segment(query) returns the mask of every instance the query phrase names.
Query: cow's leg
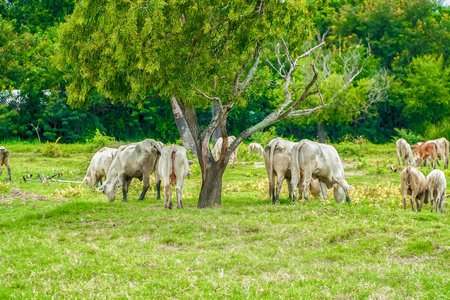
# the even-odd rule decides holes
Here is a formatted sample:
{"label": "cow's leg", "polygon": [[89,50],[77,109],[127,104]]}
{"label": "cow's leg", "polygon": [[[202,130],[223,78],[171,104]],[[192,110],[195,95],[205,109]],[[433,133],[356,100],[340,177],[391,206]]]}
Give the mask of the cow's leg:
{"label": "cow's leg", "polygon": [[168,209],[172,209],[172,189],[169,183],[166,183],[166,181],[164,181],[165,200],[164,204],[164,208]]}
{"label": "cow's leg", "polygon": [[[299,181],[298,176],[292,176],[290,182],[288,179],[288,188],[290,188],[292,192],[292,195],[293,203],[296,203],[297,201],[297,191],[299,188],[298,183]],[[299,198],[301,198],[301,192],[299,189]]]}
{"label": "cow's leg", "polygon": [[[418,210],[420,212],[424,205],[424,201],[426,196],[426,192],[423,192],[420,197],[420,206]],[[418,203],[419,199],[418,200],[417,198],[416,203]]]}
{"label": "cow's leg", "polygon": [[142,192],[138,199],[138,201],[142,201],[144,199],[145,195],[149,188],[149,174],[145,174],[143,177],[143,187]]}
{"label": "cow's leg", "polygon": [[122,187],[123,196],[123,200],[121,201],[126,202],[127,202],[127,196],[128,190],[132,180],[132,178],[128,178],[130,179],[123,180]]}
{"label": "cow's leg", "polygon": [[269,198],[272,199],[273,204],[275,200],[274,185],[275,187],[275,175],[273,171],[270,178],[269,176]]}
{"label": "cow's leg", "polygon": [[159,170],[155,170],[155,179],[157,194],[157,200],[161,199],[160,191],[161,189],[161,177],[158,171]]}
{"label": "cow's leg", "polygon": [[415,211],[414,206],[414,202],[416,202],[416,209],[418,209],[418,200],[416,199],[417,197],[417,193],[414,191],[412,191],[411,200],[412,211]]}
{"label": "cow's leg", "polygon": [[291,181],[287,178],[286,177],[287,185],[288,185],[289,199],[293,198],[292,197],[293,191],[293,186],[291,185]]}
{"label": "cow's leg", "polygon": [[11,170],[9,162],[9,158],[8,160],[5,164],[7,168],[8,172],[9,181],[11,182]]}
{"label": "cow's leg", "polygon": [[176,193],[177,199],[177,208],[183,208],[182,201],[182,192],[184,183],[184,179],[180,178],[177,177]]}
{"label": "cow's leg", "polygon": [[327,190],[327,189],[326,185],[322,182],[320,181],[321,196],[323,200],[326,200]]}
{"label": "cow's leg", "polygon": [[404,210],[406,210],[407,202],[407,190],[403,190],[402,192],[403,194],[403,198]]}
{"label": "cow's leg", "polygon": [[303,190],[303,194],[304,198],[308,203],[308,189],[310,185],[312,178],[311,173],[304,170],[302,186]]}
{"label": "cow's leg", "polygon": [[346,200],[347,203],[351,203],[351,200],[349,196],[348,189],[348,185],[344,179],[345,178],[341,178],[337,180],[337,184],[342,188],[345,194]]}
{"label": "cow's leg", "polygon": [[[435,202],[434,197],[434,191],[430,191],[430,200],[431,212],[433,212],[434,200]],[[437,212],[438,203],[438,199],[436,199],[436,210]]]}
{"label": "cow's leg", "polygon": [[277,204],[279,199],[279,196],[283,182],[285,178],[285,174],[284,174],[280,172],[277,177],[276,194],[274,204]]}

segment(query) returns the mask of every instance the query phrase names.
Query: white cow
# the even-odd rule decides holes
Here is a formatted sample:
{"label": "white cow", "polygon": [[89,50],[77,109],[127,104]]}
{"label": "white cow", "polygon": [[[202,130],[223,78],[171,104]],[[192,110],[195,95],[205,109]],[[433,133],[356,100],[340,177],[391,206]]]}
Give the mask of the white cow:
{"label": "white cow", "polygon": [[258,143],[250,143],[248,149],[248,154],[253,153],[255,153],[254,152],[259,154],[264,155],[264,150],[262,146]]}
{"label": "white cow", "polygon": [[161,156],[158,165],[158,171],[164,183],[165,198],[164,207],[172,210],[172,186],[176,186],[177,208],[183,208],[182,201],[182,193],[185,177],[191,174],[189,167],[194,161],[187,161],[186,151],[185,147],[174,145],[164,147],[161,151]]}
{"label": "white cow", "polygon": [[[319,143],[304,139],[294,145],[291,151],[291,174],[292,172],[291,181],[292,187],[296,187],[299,184],[301,171],[303,171],[303,180],[300,187],[306,200],[308,200],[307,195],[308,188],[313,177],[318,178],[320,182],[325,184],[327,188],[331,188],[337,185],[342,188],[348,203],[351,203],[348,191],[351,187],[344,178],[344,170],[339,156],[336,150],[333,146]],[[294,202],[296,199],[296,189],[293,189],[293,194]]]}
{"label": "white cow", "polygon": [[396,141],[396,147],[399,165],[400,165],[400,159],[403,163],[403,166],[408,165],[416,165],[415,159],[413,154],[411,150],[411,146],[409,144],[405,139],[401,138]]}
{"label": "white cow", "polygon": [[107,178],[107,174],[111,165],[113,158],[116,153],[118,149],[104,147],[95,153],[91,160],[89,167],[88,167],[86,175],[81,183],[86,183],[93,192],[93,185],[97,185],[99,181],[102,185],[102,179],[103,177]]}
{"label": "white cow", "polygon": [[[216,142],[213,148],[212,153],[213,156],[216,161],[220,158],[223,141],[222,137],[216,141]],[[235,160],[236,162],[239,146],[231,153],[229,160],[230,163],[231,161],[231,168],[234,168]],[[235,136],[228,136],[228,145],[232,145],[230,144],[236,139]]]}
{"label": "white cow", "polygon": [[428,197],[427,182],[424,175],[418,169],[414,167],[408,166],[402,171],[401,176],[401,190],[403,197],[403,202],[405,211],[406,209],[407,195],[411,195],[411,203],[412,209],[414,212],[414,203],[415,201],[417,211],[420,212],[424,204],[428,203]]}
{"label": "white cow", "polygon": [[127,202],[127,192],[133,178],[137,178],[143,181],[143,187],[142,192],[138,200],[143,200],[144,197],[149,187],[149,177],[151,173],[155,171],[157,162],[160,156],[161,150],[156,142],[151,139],[147,139],[141,142],[119,147],[119,148],[113,160],[105,181],[98,191],[102,191],[107,197],[107,201],[114,201],[116,197],[118,187],[122,187],[123,197],[123,202]]}
{"label": "white cow", "polygon": [[434,201],[436,204],[436,212],[441,211],[439,212],[443,213],[443,204],[446,197],[445,193],[446,189],[446,180],[444,172],[435,168],[427,177],[427,187],[430,198],[431,212],[433,212]]}
{"label": "white cow", "polygon": [[[272,199],[273,204],[276,204],[278,201],[280,192],[284,179],[288,177],[287,184],[288,182],[289,197],[291,197],[292,189],[290,180],[291,176],[290,164],[291,162],[291,149],[295,143],[285,140],[281,138],[276,138],[271,140],[268,145],[264,149],[264,158],[266,169],[268,175],[269,181],[269,195]],[[277,177],[276,194],[275,191],[275,175]]]}
{"label": "white cow", "polygon": [[2,173],[2,168],[1,170],[2,165],[5,165],[7,169],[9,178],[8,179],[10,182],[11,180],[11,170],[9,160],[9,152],[4,146],[0,146],[0,177]]}

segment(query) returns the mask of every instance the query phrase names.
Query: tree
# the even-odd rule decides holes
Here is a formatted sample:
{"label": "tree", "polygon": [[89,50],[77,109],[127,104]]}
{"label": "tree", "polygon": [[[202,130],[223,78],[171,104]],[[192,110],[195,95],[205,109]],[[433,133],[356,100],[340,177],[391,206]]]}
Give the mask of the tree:
{"label": "tree", "polygon": [[[321,99],[317,83],[318,73],[314,65],[309,66],[313,75],[305,87],[292,82],[292,75],[297,69],[301,60],[323,45],[323,41],[302,54],[299,49],[311,36],[310,13],[319,2],[301,1],[254,1],[246,0],[218,3],[214,1],[143,1],[127,2],[87,0],[80,2],[66,24],[61,27],[60,38],[59,64],[62,69],[70,68],[69,101],[75,105],[88,105],[91,94],[96,91],[114,100],[141,101],[149,91],[158,90],[161,96],[176,99],[185,117],[194,140],[202,173],[202,185],[198,204],[199,208],[221,205],[222,178],[231,153],[244,139],[270,125],[287,118],[295,118],[307,116],[326,106],[322,100],[318,107],[299,109],[302,104],[309,96],[316,95]],[[259,63],[261,54],[273,49],[276,44],[281,49],[276,68],[280,82],[283,86],[283,97],[279,99],[274,110],[261,121],[241,132],[233,143],[229,145],[226,124],[230,111],[237,105],[246,100],[253,87],[252,82],[271,78],[270,68]],[[207,124],[200,124],[195,107],[209,107],[216,103],[221,111]],[[220,129],[224,141],[219,160],[215,161],[211,153],[210,144],[211,135],[216,128]]]}

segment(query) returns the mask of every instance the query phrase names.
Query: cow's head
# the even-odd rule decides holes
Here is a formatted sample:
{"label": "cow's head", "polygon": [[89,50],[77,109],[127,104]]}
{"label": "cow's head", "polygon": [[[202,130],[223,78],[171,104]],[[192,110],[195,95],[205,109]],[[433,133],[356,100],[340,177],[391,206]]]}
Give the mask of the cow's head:
{"label": "cow's head", "polygon": [[106,195],[108,203],[114,201],[117,195],[118,184],[118,180],[112,180],[110,181],[106,180],[103,184],[103,185],[98,188],[97,191],[101,191]]}

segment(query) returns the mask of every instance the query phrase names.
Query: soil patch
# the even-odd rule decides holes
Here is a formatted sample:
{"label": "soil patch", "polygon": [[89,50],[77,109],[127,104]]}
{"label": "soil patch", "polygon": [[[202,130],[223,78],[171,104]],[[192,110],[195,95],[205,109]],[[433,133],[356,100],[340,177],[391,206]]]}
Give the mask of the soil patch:
{"label": "soil patch", "polygon": [[5,196],[0,196],[0,201],[3,200],[7,200],[19,198],[22,199],[26,199],[42,201],[48,201],[48,198],[45,196],[41,194],[37,193],[29,193],[22,191],[18,188],[13,188],[9,195]]}

